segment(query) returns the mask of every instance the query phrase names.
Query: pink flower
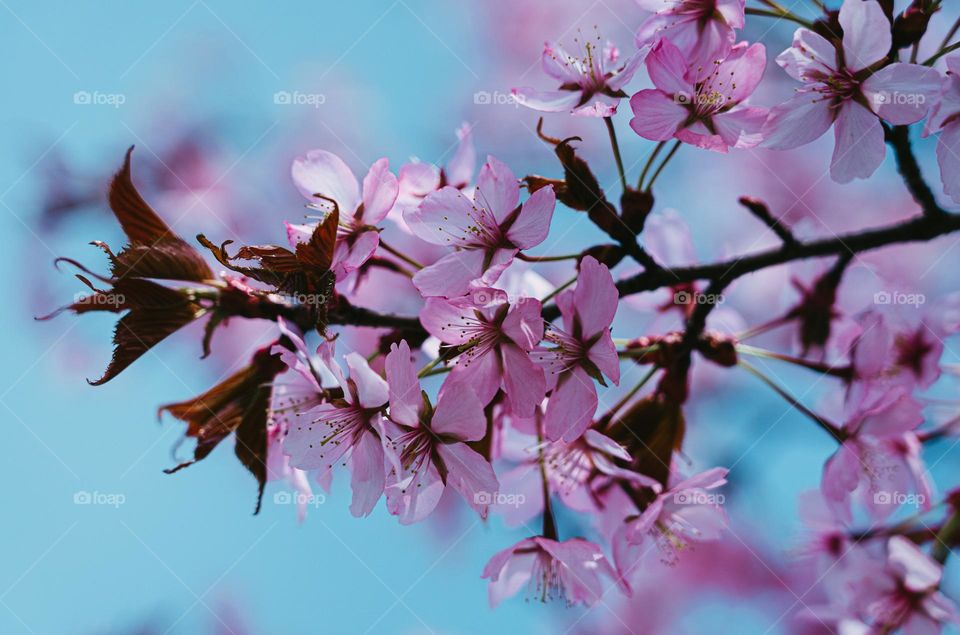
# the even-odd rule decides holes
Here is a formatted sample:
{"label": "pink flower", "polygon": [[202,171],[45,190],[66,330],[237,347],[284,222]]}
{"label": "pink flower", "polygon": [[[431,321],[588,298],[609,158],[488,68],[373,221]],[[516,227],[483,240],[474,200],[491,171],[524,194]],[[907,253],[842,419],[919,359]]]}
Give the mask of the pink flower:
{"label": "pink flower", "polygon": [[432,164],[414,161],[403,165],[398,172],[399,182],[399,191],[394,208],[389,215],[401,228],[408,230],[402,219],[402,214],[408,210],[415,210],[427,195],[445,186],[450,186],[460,190],[466,189],[471,183],[474,173],[476,161],[476,154],[473,143],[471,125],[464,123],[456,132],[459,142],[457,148],[449,162],[442,168]]}
{"label": "pink flower", "polygon": [[527,598],[544,602],[561,599],[568,606],[580,603],[590,606],[601,598],[606,590],[603,586],[603,578],[607,578],[617,584],[625,593],[630,594],[629,586],[617,576],[615,571],[598,546],[579,537],[560,542],[540,536],[535,536],[522,540],[514,545],[495,554],[485,566],[482,577],[490,580],[488,595],[491,606],[495,608],[503,599],[511,597],[527,586]]}
{"label": "pink flower", "polygon": [[300,418],[289,424],[289,430],[283,444],[284,452],[289,455],[291,466],[301,469],[320,469],[327,473],[345,459],[349,460],[353,498],[350,510],[356,516],[365,516],[370,513],[383,492],[385,483],[384,454],[381,439],[383,431],[382,413],[388,401],[388,390],[386,382],[370,368],[365,359],[357,353],[350,353],[344,357],[351,374],[346,378],[337,364],[329,361],[329,370],[336,378],[343,394],[306,412],[300,414]]}
{"label": "pink flower", "polygon": [[853,381],[849,389],[847,401],[855,407],[870,397],[871,393],[886,392],[896,385],[903,386],[906,391],[929,388],[940,376],[940,360],[944,350],[942,338],[946,334],[935,332],[927,322],[933,321],[924,316],[918,323],[894,330],[885,314],[870,310],[856,318],[862,331],[853,344],[851,358]]}
{"label": "pink flower", "polygon": [[764,147],[776,149],[791,149],[807,144],[823,135],[835,123],[835,147],[831,164],[831,176],[836,182],[845,183],[855,178],[868,178],[879,167],[885,156],[884,134],[880,119],[895,125],[911,124],[923,118],[939,87],[939,75],[935,70],[914,64],[894,63],[875,69],[886,60],[891,47],[891,24],[876,0],[845,0],[840,10],[839,20],[844,32],[842,52],[821,36],[802,27],[796,31],[792,47],[777,57],[777,62],[793,78],[806,84],[792,100],[773,108],[763,129]]}
{"label": "pink flower", "polygon": [[760,131],[768,114],[766,109],[747,105],[743,103],[755,90],[763,75],[766,59],[765,47],[761,44],[748,45],[742,42],[731,49],[726,57],[710,65],[706,72],[697,64],[685,58],[682,52],[668,40],[659,40],[647,59],[647,68],[656,89],[641,90],[629,100],[634,115],[629,124],[637,134],[650,140],[663,141],[675,138],[698,147],[724,153],[731,147],[746,148],[756,146],[761,140]]}
{"label": "pink flower", "polygon": [[924,137],[936,132],[940,133],[936,150],[944,193],[950,196],[954,202],[960,203],[960,115],[960,63],[960,54],[954,54],[946,57],[948,72],[942,83],[942,90],[939,102],[932,108],[924,133]]}
{"label": "pink flower", "polygon": [[942,566],[922,552],[913,542],[902,536],[894,536],[887,542],[887,558],[885,574],[862,581],[868,595],[873,596],[862,609],[872,628],[869,632],[884,633],[901,632],[907,635],[923,635],[940,633],[944,623],[958,623],[957,607],[938,590],[942,577]]}
{"label": "pink flower", "polygon": [[920,457],[921,445],[914,430],[923,422],[922,406],[901,387],[885,392],[871,395],[845,423],[843,431],[846,436],[840,447],[826,462],[820,490],[841,522],[852,522],[850,507],[852,493],[861,488],[863,502],[874,519],[883,520],[911,497],[919,508],[930,509],[932,493],[924,465]]}
{"label": "pink flower", "polygon": [[499,490],[499,484],[490,463],[466,443],[482,439],[486,432],[486,420],[482,405],[468,385],[452,383],[441,394],[434,408],[422,393],[406,340],[399,344],[393,344],[386,360],[386,374],[389,385],[390,419],[397,428],[385,443],[388,458],[393,467],[391,482],[386,491],[388,510],[406,524],[418,522],[431,513],[437,505],[446,485],[453,487],[482,517],[486,517],[490,497]]}
{"label": "pink flower", "polygon": [[[379,243],[379,232],[375,226],[383,220],[394,205],[399,189],[397,178],[389,170],[389,162],[385,157],[374,163],[363,180],[362,196],[359,184],[350,169],[338,156],[323,150],[311,150],[306,155],[295,159],[290,170],[297,189],[319,210],[330,210],[331,203],[324,199],[332,199],[338,206],[340,223],[332,268],[338,280],[363,265],[374,253]],[[288,238],[292,247],[310,238],[313,227],[287,223]]]}
{"label": "pink flower", "polygon": [[691,542],[719,540],[720,533],[727,525],[727,517],[721,506],[723,496],[709,493],[726,483],[727,469],[718,467],[702,472],[671,486],[660,494],[637,516],[627,520],[614,537],[614,557],[618,570],[625,577],[633,570],[650,541],[657,546],[662,561],[672,565],[677,562],[681,552],[689,548]]}
{"label": "pink flower", "polygon": [[529,298],[521,298],[511,306],[505,292],[495,289],[480,289],[470,295],[450,300],[429,297],[419,317],[427,331],[448,346],[457,347],[459,356],[447,382],[465,382],[471,386],[483,406],[488,405],[502,386],[509,400],[511,409],[517,416],[530,417],[543,399],[546,389],[543,370],[530,359],[529,354],[543,337],[543,322],[540,301]]}
{"label": "pink flower", "polygon": [[620,99],[628,95],[622,89],[631,80],[650,47],[642,47],[622,64],[618,66],[619,53],[617,48],[608,41],[601,51],[599,35],[596,42],[582,42],[583,58],[576,58],[559,46],[546,42],[542,56],[542,69],[561,84],[558,90],[542,91],[531,88],[516,88],[511,91],[517,102],[538,111],[549,112],[560,112],[567,111],[579,116],[609,117],[616,113]]}
{"label": "pink flower", "polygon": [[543,337],[556,347],[535,352],[534,357],[546,368],[548,384],[552,389],[545,416],[545,436],[551,440],[563,439],[568,442],[575,440],[587,429],[595,413],[598,401],[594,379],[602,383],[604,375],[619,385],[620,371],[618,354],[609,331],[617,309],[619,296],[608,268],[589,255],[581,261],[576,289],[561,293],[557,298],[565,331],[550,325]]}
{"label": "pink flower", "polygon": [[417,273],[412,281],[424,297],[436,296],[455,297],[465,294],[475,282],[484,287],[493,284],[519,251],[540,244],[547,236],[555,205],[555,197],[552,185],[539,189],[520,206],[518,181],[508,167],[491,156],[480,171],[473,200],[456,188],[448,186],[429,194],[418,209],[404,214],[404,218],[412,231],[422,239],[435,244],[455,247],[454,251]]}
{"label": "pink flower", "polygon": [[730,50],[735,39],[734,29],[742,29],[745,21],[744,0],[637,0],[641,8],[655,13],[647,18],[638,29],[636,36],[637,47],[652,43],[661,38],[671,41],[692,64],[708,68],[715,60],[724,58]]}

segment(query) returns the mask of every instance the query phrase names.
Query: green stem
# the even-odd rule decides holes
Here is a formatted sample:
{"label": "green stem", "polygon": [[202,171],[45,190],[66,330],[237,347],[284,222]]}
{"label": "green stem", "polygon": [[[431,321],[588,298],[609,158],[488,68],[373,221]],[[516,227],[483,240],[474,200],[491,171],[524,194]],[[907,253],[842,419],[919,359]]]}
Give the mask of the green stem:
{"label": "green stem", "polygon": [[739,343],[736,347],[737,352],[747,355],[758,357],[783,361],[805,368],[829,375],[846,379],[851,377],[852,369],[848,366],[832,366],[763,349]]}
{"label": "green stem", "polygon": [[745,8],[746,15],[753,15],[787,20],[803,26],[809,29],[815,28],[812,23],[797,16],[784,9],[770,10],[755,8]]}
{"label": "green stem", "polygon": [[933,545],[931,554],[932,558],[942,564],[944,564],[951,553],[952,547],[960,535],[960,512],[954,511],[940,530]]}
{"label": "green stem", "polygon": [[646,191],[650,192],[655,182],[667,164],[673,157],[676,153],[681,145],[681,141],[677,140],[672,147],[667,155],[654,173],[646,187]]}
{"label": "green stem", "polygon": [[553,298],[561,292],[570,286],[575,283],[578,277],[574,277],[557,287],[543,298],[541,299],[541,303],[545,303]]}
{"label": "green stem", "polygon": [[558,256],[534,256],[523,254],[521,251],[517,256],[518,259],[527,262],[552,262],[578,259],[581,255],[579,253],[575,254],[562,255]]}
{"label": "green stem", "polygon": [[379,246],[396,257],[409,264],[419,270],[425,268],[422,264],[391,246],[381,239],[379,242]]}
{"label": "green stem", "polygon": [[652,379],[654,374],[660,369],[654,365],[643,377],[639,382],[598,420],[598,427],[603,427],[603,425],[612,420],[615,415]]}
{"label": "green stem", "polygon": [[652,167],[653,163],[667,142],[665,141],[660,141],[654,149],[641,172],[638,182],[638,189],[643,191],[643,183],[649,170]]}
{"label": "green stem", "polygon": [[931,66],[941,57],[959,48],[960,48],[960,42],[957,42],[947,47],[942,48],[935,54],[922,63],[925,66]]}
{"label": "green stem", "polygon": [[616,135],[615,129],[611,117],[603,117],[606,126],[619,175],[622,187],[625,192],[628,188],[620,150]]}
{"label": "green stem", "polygon": [[792,406],[797,410],[808,417],[829,434],[837,441],[842,443],[845,436],[843,432],[839,427],[813,412],[801,403],[786,390],[769,378],[756,368],[745,362],[739,360],[738,365],[757,377]]}

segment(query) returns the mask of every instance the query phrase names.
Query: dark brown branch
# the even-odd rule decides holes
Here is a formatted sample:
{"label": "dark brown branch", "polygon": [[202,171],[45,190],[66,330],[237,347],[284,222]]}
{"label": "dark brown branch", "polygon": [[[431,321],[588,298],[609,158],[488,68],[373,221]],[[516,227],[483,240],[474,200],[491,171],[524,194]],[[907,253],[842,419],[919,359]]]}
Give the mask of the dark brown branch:
{"label": "dark brown branch", "polygon": [[893,150],[898,170],[912,196],[927,216],[938,216],[946,212],[937,204],[934,193],[924,179],[918,163],[913,153],[909,136],[909,128],[905,126],[898,126],[894,127],[884,126],[886,140]]}
{"label": "dark brown branch", "polygon": [[779,237],[784,244],[793,244],[797,242],[789,228],[778,219],[773,216],[768,207],[764,202],[758,199],[744,196],[738,199],[741,205],[745,207],[757,218]]}

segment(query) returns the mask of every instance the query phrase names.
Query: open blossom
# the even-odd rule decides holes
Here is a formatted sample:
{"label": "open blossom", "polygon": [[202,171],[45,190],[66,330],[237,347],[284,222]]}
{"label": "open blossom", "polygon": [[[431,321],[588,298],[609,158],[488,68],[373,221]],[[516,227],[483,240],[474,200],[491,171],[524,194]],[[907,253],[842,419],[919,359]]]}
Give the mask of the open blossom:
{"label": "open blossom", "polygon": [[[335,154],[322,150],[313,150],[294,160],[291,170],[294,183],[300,192],[318,209],[329,211],[332,199],[339,209],[339,225],[332,269],[338,280],[361,267],[374,253],[379,243],[379,233],[376,227],[388,214],[396,202],[399,189],[397,177],[389,171],[389,161],[384,157],[374,163],[363,180],[362,191],[350,168]],[[311,226],[287,223],[288,242],[295,248],[298,243],[309,240],[313,230]]]}
{"label": "open blossom", "polygon": [[350,375],[345,377],[339,366],[331,360],[328,369],[336,379],[342,392],[342,397],[332,399],[304,413],[288,424],[288,432],[283,444],[284,452],[290,456],[290,464],[298,469],[328,472],[345,459],[349,460],[353,498],[350,510],[356,516],[366,516],[371,512],[384,490],[385,477],[383,448],[381,438],[383,431],[382,412],[388,401],[388,390],[386,382],[370,368],[365,359],[357,353],[351,353],[345,356]]}
{"label": "open blossom", "polygon": [[722,496],[710,492],[726,483],[727,469],[718,467],[707,470],[674,484],[659,494],[638,516],[628,519],[614,536],[614,558],[619,572],[626,577],[633,571],[645,550],[641,548],[653,542],[659,550],[661,561],[670,564],[676,563],[682,551],[690,548],[690,543],[717,540],[721,532],[727,525],[727,517],[721,506]]}
{"label": "open blossom", "polygon": [[928,389],[940,376],[940,360],[944,350],[943,338],[948,335],[940,331],[934,320],[924,316],[917,324],[895,328],[890,319],[880,312],[870,311],[858,316],[857,321],[862,331],[853,344],[851,359],[853,378],[848,393],[847,402],[854,408],[873,394],[889,391],[893,386],[902,386],[905,390]]}
{"label": "open blossom", "polygon": [[867,398],[846,422],[843,429],[844,438],[839,449],[830,457],[824,467],[821,489],[825,498],[839,519],[848,523],[852,521],[850,506],[852,494],[860,489],[863,502],[873,518],[879,520],[886,518],[911,496],[919,508],[930,509],[932,492],[923,462],[920,456],[921,445],[914,430],[923,422],[922,406],[901,387]]}
{"label": "open blossom", "polygon": [[540,301],[530,298],[522,298],[513,304],[509,303],[505,292],[495,289],[479,289],[472,294],[455,299],[428,298],[419,318],[427,331],[445,344],[456,348],[460,354],[447,382],[468,382],[483,405],[487,405],[502,386],[512,410],[517,416],[530,417],[543,399],[546,390],[543,370],[532,361],[529,354],[543,337],[543,322]]}
{"label": "open blossom", "polygon": [[593,380],[603,382],[604,375],[618,385],[620,377],[619,358],[609,330],[617,310],[619,296],[608,268],[590,255],[582,259],[576,288],[562,293],[556,298],[563,320],[564,330],[549,326],[543,337],[554,347],[536,352],[533,356],[545,367],[548,385],[552,390],[545,415],[545,436],[551,440],[563,439],[568,442],[575,440],[588,428],[598,404],[597,390]]}
{"label": "open blossom", "polygon": [[650,44],[661,38],[670,40],[691,63],[707,68],[715,60],[726,56],[735,41],[734,29],[742,29],[745,21],[745,0],[637,0],[642,9],[653,12],[640,26],[636,35],[637,46]]}
{"label": "open blossom", "polygon": [[649,47],[643,47],[618,66],[619,50],[609,41],[601,49],[599,35],[595,41],[582,42],[583,58],[574,57],[560,46],[547,42],[542,55],[542,67],[544,72],[560,83],[559,89],[544,91],[528,88],[513,89],[512,93],[517,102],[538,111],[551,112],[561,112],[568,111],[575,115],[601,117],[609,117],[615,114],[620,100],[628,95],[622,89],[632,78],[642,62]]}
{"label": "open blossom", "polygon": [[764,147],[775,149],[791,149],[807,144],[820,137],[833,125],[835,134],[835,145],[830,169],[833,180],[842,183],[871,176],[885,158],[884,134],[880,119],[895,125],[912,124],[924,117],[940,85],[939,75],[935,70],[915,64],[895,63],[874,70],[887,59],[892,40],[890,22],[876,0],[845,0],[840,10],[839,20],[844,32],[841,52],[820,35],[802,27],[796,31],[792,47],[777,57],[777,63],[793,78],[805,84],[791,100],[772,109],[763,130]]}
{"label": "open blossom", "polygon": [[453,487],[482,516],[486,518],[490,495],[500,489],[490,462],[466,444],[484,438],[486,431],[486,418],[481,404],[468,385],[453,383],[442,392],[435,408],[424,398],[406,340],[393,344],[386,360],[386,373],[389,384],[390,418],[397,430],[391,429],[385,447],[392,470],[386,494],[388,510],[404,524],[416,523],[429,515],[437,505],[446,485]]}
{"label": "open blossom", "polygon": [[726,57],[711,64],[705,69],[692,62],[670,40],[659,40],[647,58],[647,68],[656,89],[641,90],[631,98],[630,103],[634,116],[629,125],[639,135],[650,140],[663,141],[674,138],[701,148],[727,153],[728,147],[747,148],[757,145],[761,141],[760,132],[768,115],[767,109],[745,105],[745,100],[754,92],[762,77],[766,61],[766,53],[763,44],[748,45],[742,42],[730,49]]}
{"label": "open blossom", "polygon": [[865,620],[845,619],[838,624],[839,632],[845,635],[866,635],[898,632],[907,635],[934,635],[940,633],[944,625],[957,624],[960,617],[956,605],[939,591],[943,572],[942,566],[924,553],[910,540],[902,536],[894,536],[888,540],[885,566],[873,575],[863,577],[856,586],[857,592],[849,609]]}
{"label": "open blossom", "polygon": [[575,538],[560,542],[541,536],[535,536],[522,540],[514,545],[495,554],[489,561],[483,571],[482,577],[490,580],[488,595],[491,606],[496,607],[502,600],[517,594],[522,588],[527,587],[527,598],[543,602],[558,600],[569,606],[580,603],[590,606],[601,598],[606,590],[603,578],[616,582],[625,593],[630,594],[629,586],[620,578],[597,545],[581,538]]}
{"label": "open blossom", "polygon": [[944,193],[950,196],[955,203],[960,203],[960,54],[954,54],[946,57],[947,73],[942,85],[942,90],[939,101],[932,110],[924,132],[925,136],[936,132],[940,132],[936,151]]}
{"label": "open blossom", "polygon": [[514,444],[523,444],[520,464],[501,475],[501,487],[503,491],[522,492],[525,498],[523,505],[499,505],[495,510],[511,526],[527,522],[543,510],[543,502],[541,464],[548,480],[549,489],[558,495],[566,507],[585,513],[598,512],[602,507],[599,496],[613,483],[632,484],[659,492],[662,486],[654,479],[617,464],[629,464],[632,459],[627,450],[611,438],[593,429],[589,429],[571,444],[560,440],[539,445],[527,435],[511,440]]}
{"label": "open blossom", "polygon": [[504,164],[489,156],[480,172],[472,200],[467,194],[449,185],[429,194],[418,209],[404,214],[405,221],[417,236],[431,243],[453,247],[453,251],[433,264],[418,271],[412,281],[424,297],[436,296],[455,297],[465,294],[472,286],[491,286],[520,250],[535,247],[547,237],[555,205],[555,196],[552,186],[542,188],[533,193],[523,204],[519,205],[519,184],[512,171]]}
{"label": "open blossom", "polygon": [[450,160],[442,168],[432,164],[415,160],[403,165],[398,172],[398,195],[394,207],[389,216],[400,228],[409,231],[402,217],[403,212],[416,209],[427,195],[447,185],[463,191],[471,184],[476,166],[476,153],[473,142],[472,127],[466,123],[456,130],[458,145]]}

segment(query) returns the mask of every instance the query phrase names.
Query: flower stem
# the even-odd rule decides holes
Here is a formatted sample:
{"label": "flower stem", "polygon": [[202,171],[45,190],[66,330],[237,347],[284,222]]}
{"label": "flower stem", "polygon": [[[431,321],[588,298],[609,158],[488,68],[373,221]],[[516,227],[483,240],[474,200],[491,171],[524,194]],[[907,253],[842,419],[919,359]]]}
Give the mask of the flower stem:
{"label": "flower stem", "polygon": [[958,42],[946,47],[942,47],[938,52],[923,62],[923,66],[931,66],[941,57],[959,48],[960,48],[960,42]]}
{"label": "flower stem", "polygon": [[792,319],[785,316],[782,316],[775,319],[751,328],[735,336],[735,338],[739,343],[747,340],[789,323]]}
{"label": "flower stem", "polygon": [[852,368],[849,366],[832,366],[763,349],[739,343],[736,347],[737,352],[747,355],[758,357],[783,361],[825,374],[846,379],[850,378],[852,374]]}
{"label": "flower stem", "polygon": [[655,182],[667,164],[673,157],[676,153],[681,145],[681,141],[677,140],[672,147],[667,155],[652,176],[646,187],[646,191],[650,192]]}
{"label": "flower stem", "polygon": [[546,470],[544,450],[543,434],[541,428],[543,423],[539,423],[537,431],[538,441],[538,462],[542,484],[543,508],[543,518],[542,535],[546,538],[557,541],[559,541],[559,536],[556,523],[551,504],[549,482]]}
{"label": "flower stem", "polygon": [[816,423],[837,441],[842,443],[845,436],[844,432],[837,426],[809,409],[801,403],[782,387],[777,384],[756,368],[749,364],[741,360],[737,364],[758,378],[766,384],[793,407]]}
{"label": "flower stem", "polygon": [[603,117],[606,126],[616,164],[618,171],[622,187],[625,192],[628,188],[620,150],[616,135],[616,132],[611,117]]}
{"label": "flower stem", "polygon": [[579,253],[573,254],[554,256],[532,256],[524,254],[521,251],[517,256],[518,259],[527,262],[552,262],[578,259],[581,255]]}
{"label": "flower stem", "polygon": [[644,167],[641,172],[638,182],[638,189],[643,191],[643,183],[649,170],[657,157],[667,143],[665,140],[658,143],[649,157]]}
{"label": "flower stem", "polygon": [[660,368],[654,366],[643,376],[639,382],[598,420],[598,427],[602,427],[607,423],[612,420],[615,415],[652,379],[654,375]]}
{"label": "flower stem", "polygon": [[769,10],[749,7],[745,9],[745,15],[753,15],[788,20],[805,27],[812,30],[815,26],[810,22],[801,18],[782,8],[778,8],[774,10]]}
{"label": "flower stem", "polygon": [[379,244],[383,249],[403,261],[409,264],[419,270],[424,268],[424,265],[388,244],[380,238]]}
{"label": "flower stem", "polygon": [[541,299],[541,303],[545,303],[576,282],[577,276],[572,278],[556,288],[544,297]]}
{"label": "flower stem", "polygon": [[960,538],[960,511],[954,510],[937,535],[933,545],[931,554],[932,558],[942,564],[945,563],[951,552],[953,544]]}

